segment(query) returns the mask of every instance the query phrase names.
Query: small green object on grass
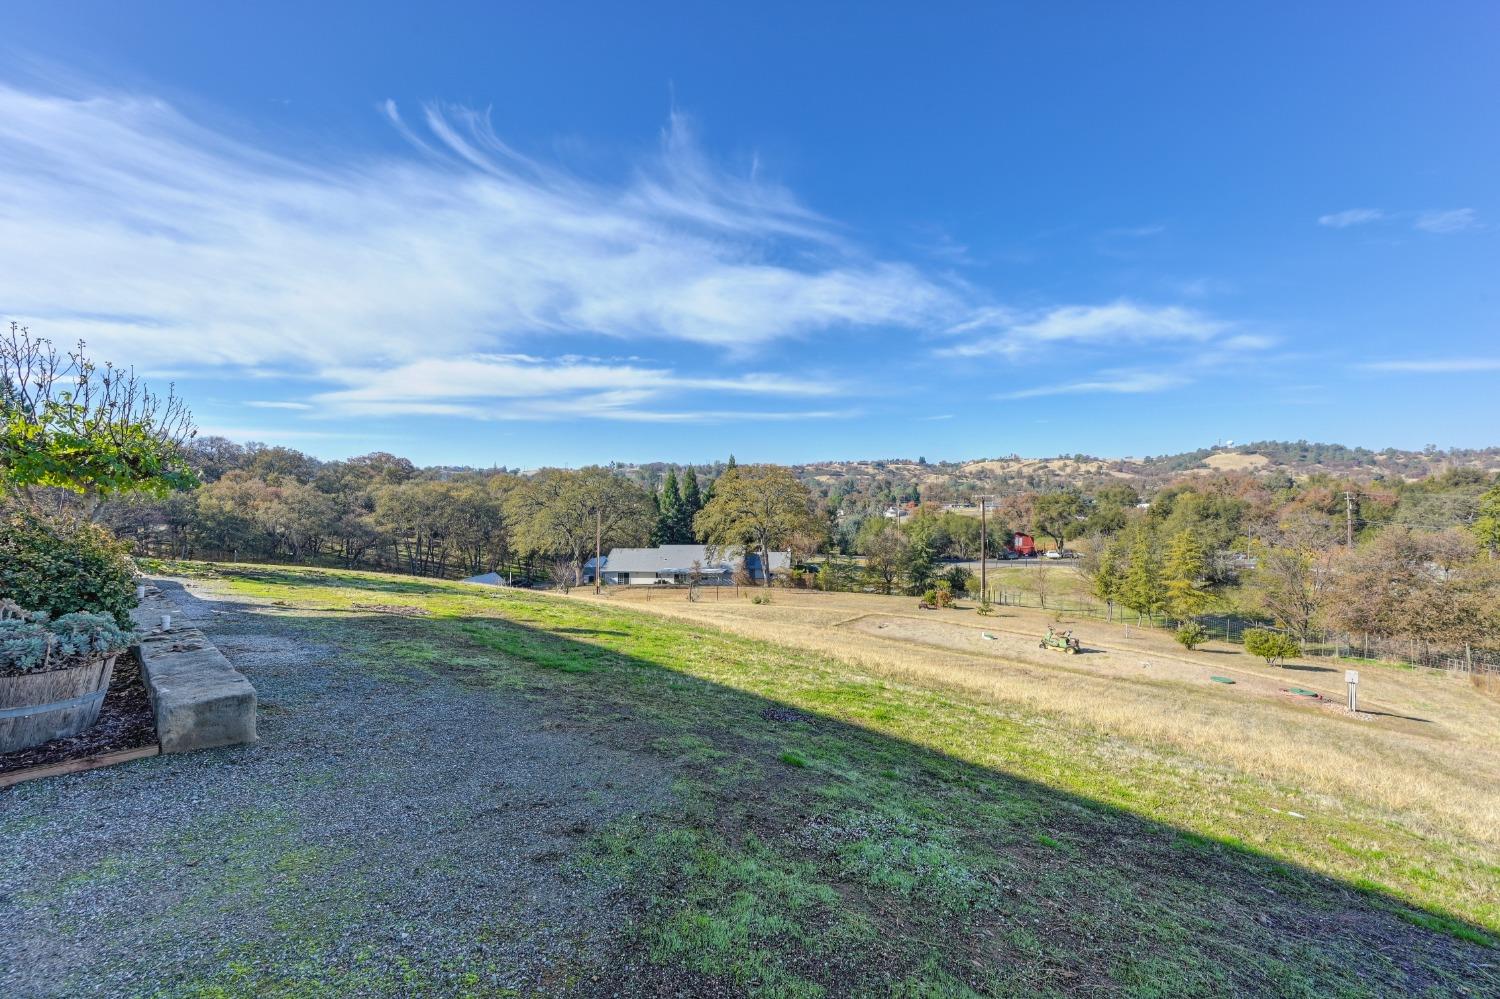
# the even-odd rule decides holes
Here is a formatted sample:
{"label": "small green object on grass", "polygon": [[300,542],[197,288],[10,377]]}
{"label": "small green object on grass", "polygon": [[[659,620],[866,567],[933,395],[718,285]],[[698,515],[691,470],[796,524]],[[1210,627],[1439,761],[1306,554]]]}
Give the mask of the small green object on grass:
{"label": "small green object on grass", "polygon": [[1231,678],[1220,676],[1211,676],[1210,679],[1214,682],[1224,684],[1234,684],[1238,682]]}

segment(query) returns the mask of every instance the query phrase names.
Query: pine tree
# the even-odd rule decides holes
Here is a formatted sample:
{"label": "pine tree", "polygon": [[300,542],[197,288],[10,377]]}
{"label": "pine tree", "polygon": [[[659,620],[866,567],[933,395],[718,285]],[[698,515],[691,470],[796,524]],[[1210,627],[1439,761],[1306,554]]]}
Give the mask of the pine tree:
{"label": "pine tree", "polygon": [[661,544],[682,544],[682,502],[676,473],[674,469],[669,469],[664,480],[660,496],[657,534],[661,536]]}
{"label": "pine tree", "polygon": [[703,502],[698,479],[695,470],[689,466],[685,471],[680,480],[683,504],[692,514],[696,514],[702,508]]}
{"label": "pine tree", "polygon": [[1108,618],[1112,621],[1114,605],[1120,600],[1124,586],[1124,566],[1117,541],[1111,541],[1100,548],[1092,573],[1092,591],[1096,597],[1106,602]]}
{"label": "pine tree", "polygon": [[690,466],[684,472],[679,481],[681,497],[680,504],[681,534],[684,539],[683,543],[691,543],[695,538],[694,520],[698,512],[702,509],[703,501],[695,471]]}
{"label": "pine tree", "polygon": [[649,539],[651,545],[660,545],[670,543],[670,525],[663,515],[660,496],[655,490],[647,490],[649,501],[652,524]]}
{"label": "pine tree", "polygon": [[1212,603],[1212,596],[1206,590],[1204,580],[1206,557],[1204,550],[1195,533],[1184,529],[1173,537],[1168,549],[1164,570],[1165,607],[1173,617],[1180,621],[1188,620],[1203,612]]}
{"label": "pine tree", "polygon": [[1131,548],[1129,565],[1124,576],[1121,597],[1122,603],[1139,614],[1149,617],[1162,610],[1165,598],[1160,561],[1156,548],[1154,531],[1144,525],[1137,529]]}

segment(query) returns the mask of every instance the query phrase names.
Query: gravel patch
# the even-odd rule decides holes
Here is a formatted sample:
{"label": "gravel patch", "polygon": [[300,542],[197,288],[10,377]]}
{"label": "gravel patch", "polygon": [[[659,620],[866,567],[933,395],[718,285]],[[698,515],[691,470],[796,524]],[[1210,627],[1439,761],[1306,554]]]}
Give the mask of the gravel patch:
{"label": "gravel patch", "polygon": [[611,749],[585,734],[545,725],[545,708],[524,698],[443,679],[407,683],[398,675],[373,676],[337,646],[338,622],[319,626],[271,606],[165,582],[163,589],[257,688],[261,703],[259,745],[148,759],[120,767],[23,784],[0,793],[0,993],[8,997],[178,994],[208,982],[251,993],[286,980],[308,979],[339,995],[444,993],[455,989],[541,991],[547,994],[604,994],[642,969],[621,966],[631,905],[625,894],[579,873],[567,862],[589,835],[613,820],[666,807],[672,800],[660,759]]}

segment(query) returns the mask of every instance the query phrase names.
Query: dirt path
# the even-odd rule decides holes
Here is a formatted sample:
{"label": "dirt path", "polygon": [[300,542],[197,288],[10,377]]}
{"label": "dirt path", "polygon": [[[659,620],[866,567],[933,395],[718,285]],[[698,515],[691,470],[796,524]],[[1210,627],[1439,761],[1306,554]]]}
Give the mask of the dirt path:
{"label": "dirt path", "polygon": [[0,993],[8,997],[169,994],[212,983],[240,995],[265,990],[284,976],[324,980],[330,995],[388,991],[419,966],[427,988],[443,994],[464,983],[556,994],[587,987],[601,969],[619,960],[617,930],[629,916],[620,899],[567,873],[563,860],[592,829],[670,798],[660,765],[548,725],[541,706],[452,682],[403,683],[398,676],[374,677],[341,649],[341,630],[370,623],[307,618],[239,598],[225,599],[194,583],[192,594],[166,583],[182,610],[256,686],[261,699],[259,746],[164,757],[97,772],[29,783],[0,793],[0,908],[5,911]]}

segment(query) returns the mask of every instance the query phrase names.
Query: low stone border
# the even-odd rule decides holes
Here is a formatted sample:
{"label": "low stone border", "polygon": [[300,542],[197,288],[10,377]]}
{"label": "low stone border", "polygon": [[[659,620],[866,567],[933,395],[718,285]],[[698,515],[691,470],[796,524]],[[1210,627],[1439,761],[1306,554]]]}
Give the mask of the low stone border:
{"label": "low stone border", "polygon": [[[163,754],[256,742],[256,690],[200,631],[188,624],[174,604],[153,585],[147,584],[145,596],[132,614],[141,637],[137,650],[142,664],[142,677],[155,712],[158,737]],[[170,627],[162,627],[165,614],[171,617]]]}

